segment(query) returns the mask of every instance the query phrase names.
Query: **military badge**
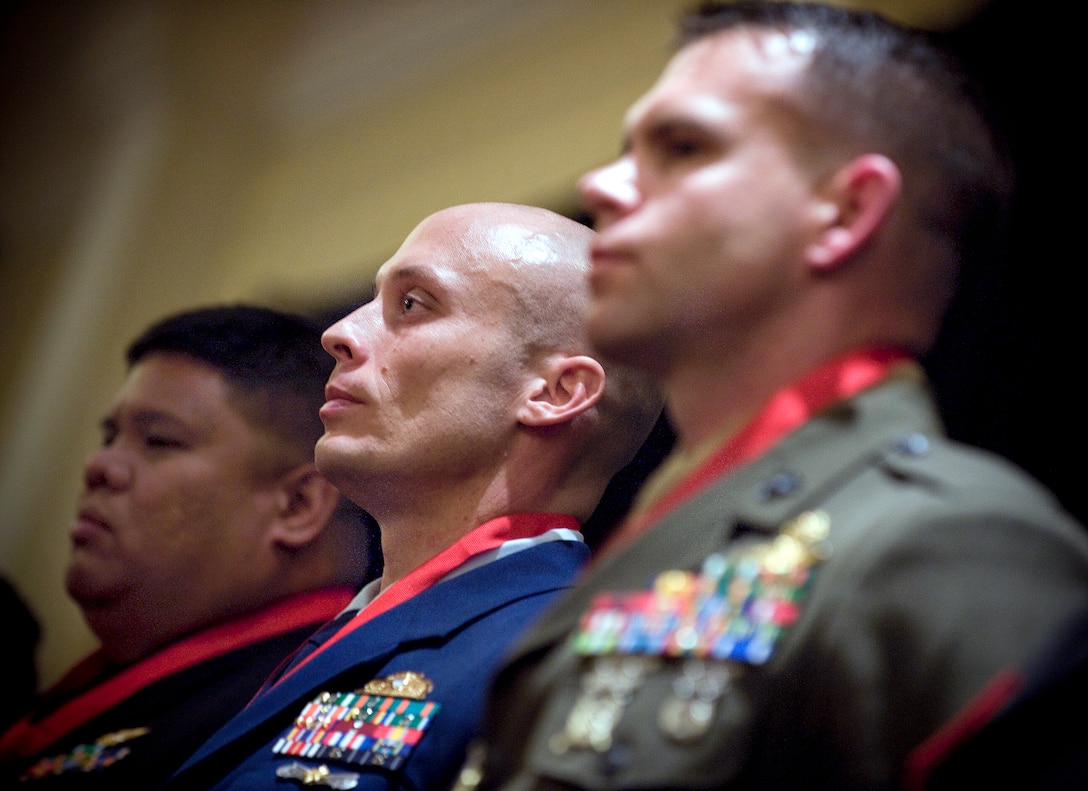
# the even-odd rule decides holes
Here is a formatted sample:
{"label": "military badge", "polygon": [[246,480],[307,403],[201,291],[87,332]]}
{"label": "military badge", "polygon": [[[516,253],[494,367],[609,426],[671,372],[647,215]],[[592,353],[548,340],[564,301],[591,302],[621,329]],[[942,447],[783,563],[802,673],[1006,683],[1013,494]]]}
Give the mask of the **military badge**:
{"label": "military badge", "polygon": [[658,575],[651,590],[597,595],[583,616],[572,640],[572,648],[587,659],[582,672],[580,694],[567,718],[564,729],[551,737],[549,748],[558,755],[574,748],[608,752],[616,725],[642,679],[668,659],[682,662],[673,681],[673,690],[658,713],[658,728],[672,740],[683,744],[701,738],[711,726],[718,703],[745,665],[759,665],[769,660],[783,632],[800,618],[801,607],[819,563],[829,554],[829,520],[825,512],[805,512],[783,525],[775,539],[735,548],[728,553],[707,556],[699,571],[667,570]]}
{"label": "military badge", "polygon": [[44,757],[38,761],[19,778],[21,782],[36,780],[52,775],[57,775],[73,772],[94,772],[107,768],[130,754],[131,749],[127,742],[149,733],[149,728],[141,727],[108,733],[96,739],[94,743],[79,745],[66,754]]}
{"label": "military badge", "polygon": [[338,791],[349,791],[357,786],[359,777],[358,773],[340,772],[334,772],[327,766],[323,764],[315,767],[305,765],[296,761],[276,768],[276,776],[281,778],[298,780],[303,786],[327,786]]}
{"label": "military badge", "polygon": [[699,572],[672,570],[659,573],[651,590],[617,594],[604,592],[595,599],[583,617],[573,639],[573,648],[582,655],[597,656],[612,653],[739,660],[748,664],[761,664],[769,659],[781,634],[800,617],[802,603],[817,565],[827,555],[828,518],[823,512],[805,512],[786,524],[771,542],[762,542],[706,558]]}
{"label": "military badge", "polygon": [[[400,769],[432,722],[440,707],[438,703],[426,700],[424,696],[434,688],[431,682],[420,673],[402,673],[371,682],[361,690],[340,693],[324,692],[306,705],[292,727],[272,746],[275,753],[314,760],[331,760],[359,766],[377,766],[392,770]],[[381,689],[387,694],[372,694],[368,689]]]}
{"label": "military badge", "polygon": [[581,677],[581,695],[566,719],[564,730],[549,739],[549,749],[556,754],[562,754],[571,749],[591,749],[598,752],[605,752],[611,747],[613,731],[633,693],[645,675],[658,666],[660,660],[655,657],[631,655],[599,657]]}
{"label": "military badge", "polygon": [[385,695],[422,700],[433,690],[433,684],[424,674],[413,671],[402,671],[380,679],[375,679],[369,682],[364,686],[363,691],[369,694]]}

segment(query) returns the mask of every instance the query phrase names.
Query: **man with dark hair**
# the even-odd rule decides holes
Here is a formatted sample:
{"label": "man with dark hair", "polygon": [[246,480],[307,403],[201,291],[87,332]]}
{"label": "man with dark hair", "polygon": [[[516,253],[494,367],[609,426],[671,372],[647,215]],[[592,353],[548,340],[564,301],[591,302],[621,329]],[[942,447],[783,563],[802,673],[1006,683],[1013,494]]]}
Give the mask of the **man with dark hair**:
{"label": "man with dark hair", "polygon": [[1088,598],[1088,536],[1043,487],[1004,460],[947,439],[919,361],[934,342],[963,261],[1000,236],[1013,181],[1000,144],[958,67],[925,36],[869,14],[818,3],[741,2],[705,4],[684,19],[679,47],[652,88],[628,110],[622,156],[582,178],[579,191],[595,222],[587,332],[600,352],[649,372],[663,388],[676,447],[641,490],[631,512],[575,587],[519,640],[495,676],[481,740],[460,786],[515,791],[594,789],[815,789],[902,791],[907,757],[1003,668],[1018,672]]}
{"label": "man with dark hair", "polygon": [[130,344],[127,376],[102,424],[103,442],[86,463],[65,584],[101,645],[42,695],[30,714],[0,737],[0,759],[6,779],[20,778],[30,787],[152,787],[170,774],[197,745],[250,699],[265,677],[319,625],[344,607],[375,569],[368,569],[370,520],[343,497],[314,466],[313,445],[324,429],[317,415],[331,363],[320,345],[320,329],[305,318],[260,307],[241,305],[190,310],[158,322]]}

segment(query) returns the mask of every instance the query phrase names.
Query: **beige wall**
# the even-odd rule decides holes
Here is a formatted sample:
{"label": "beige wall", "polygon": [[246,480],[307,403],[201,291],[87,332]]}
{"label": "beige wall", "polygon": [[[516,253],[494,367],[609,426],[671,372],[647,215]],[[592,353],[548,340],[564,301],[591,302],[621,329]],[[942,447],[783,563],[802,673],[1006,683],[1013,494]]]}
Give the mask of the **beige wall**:
{"label": "beige wall", "polygon": [[[299,311],[325,308],[368,287],[373,271],[420,218],[443,206],[474,200],[510,200],[572,210],[576,177],[616,153],[623,110],[655,77],[665,59],[678,0],[236,0],[124,0],[78,3],[38,0],[11,21],[0,50],[0,380],[0,568],[26,596],[45,628],[39,659],[44,684],[94,644],[77,610],[61,592],[67,537],[83,458],[98,442],[98,421],[123,375],[121,352],[134,333],[169,311],[212,302],[249,299]],[[936,25],[958,4],[932,1]],[[917,5],[895,2],[892,11],[908,17]]]}

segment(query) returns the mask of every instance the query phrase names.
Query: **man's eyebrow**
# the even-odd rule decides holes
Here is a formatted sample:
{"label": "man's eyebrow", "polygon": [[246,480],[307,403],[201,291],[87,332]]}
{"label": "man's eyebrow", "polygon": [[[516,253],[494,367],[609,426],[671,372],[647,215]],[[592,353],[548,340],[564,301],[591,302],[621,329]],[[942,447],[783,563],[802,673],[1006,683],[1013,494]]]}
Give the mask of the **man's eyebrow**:
{"label": "man's eyebrow", "polygon": [[[185,421],[171,413],[155,409],[141,409],[131,412],[128,418],[141,427],[158,422],[164,422],[179,426],[185,425]],[[117,429],[121,420],[117,414],[110,414],[102,418],[98,423],[103,430]]]}
{"label": "man's eyebrow", "polygon": [[433,279],[433,272],[428,268],[415,264],[408,264],[399,268],[389,276],[395,279],[403,279],[414,278]]}
{"label": "man's eyebrow", "polygon": [[379,292],[383,284],[388,281],[394,282],[409,279],[423,278],[427,277],[426,270],[418,265],[406,265],[389,272],[380,273],[375,277],[374,289],[375,295]]}
{"label": "man's eyebrow", "polygon": [[637,123],[633,124],[625,131],[621,140],[620,156],[625,156],[631,153],[636,137],[651,143],[658,141],[672,131],[681,127],[683,122],[670,118],[641,118]]}
{"label": "man's eyebrow", "polygon": [[[387,272],[384,285],[396,283],[410,282],[424,290],[437,299],[448,293],[453,284],[461,278],[460,274],[447,272],[443,267],[436,267],[424,264],[407,264],[391,272]],[[376,296],[382,284],[376,284]]]}
{"label": "man's eyebrow", "polygon": [[703,121],[689,116],[670,113],[648,120],[643,127],[642,132],[644,136],[652,140],[678,133],[697,133],[706,134],[707,126]]}
{"label": "man's eyebrow", "polygon": [[184,423],[182,419],[172,413],[151,409],[144,409],[134,412],[133,417],[134,421],[142,425],[161,421],[180,425]]}

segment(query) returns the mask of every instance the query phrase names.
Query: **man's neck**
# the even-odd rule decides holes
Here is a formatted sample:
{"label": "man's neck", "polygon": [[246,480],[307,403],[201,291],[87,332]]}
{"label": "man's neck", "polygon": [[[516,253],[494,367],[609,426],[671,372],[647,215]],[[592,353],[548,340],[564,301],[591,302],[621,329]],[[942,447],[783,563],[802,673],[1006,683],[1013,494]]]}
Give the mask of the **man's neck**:
{"label": "man's neck", "polygon": [[668,373],[663,383],[669,419],[676,433],[678,449],[691,450],[731,435],[742,428],[779,391],[794,384],[805,375],[829,361],[847,353],[851,349],[827,348],[814,345],[809,348],[777,348],[771,353],[723,356],[719,361],[698,361],[686,366],[677,366]]}
{"label": "man's neck", "polygon": [[356,501],[372,515],[379,524],[384,565],[381,586],[383,590],[481,525],[493,519],[513,513],[569,513],[564,490],[551,470],[550,455],[545,448],[534,455],[515,448],[510,450],[502,467],[476,479],[447,480],[431,485],[401,483],[386,490],[411,493],[396,500],[385,496],[381,502],[368,505],[364,497]]}
{"label": "man's neck", "polygon": [[380,527],[383,562],[381,589],[385,589],[433,557],[454,544],[486,521],[511,512],[511,504],[488,495],[488,490],[477,494],[458,489],[456,493],[444,492],[420,492],[397,509],[379,510],[374,516]]}

